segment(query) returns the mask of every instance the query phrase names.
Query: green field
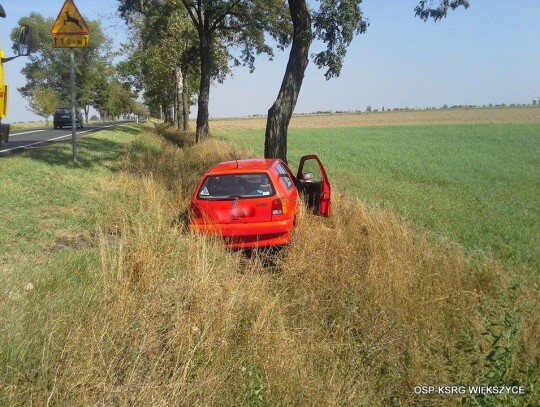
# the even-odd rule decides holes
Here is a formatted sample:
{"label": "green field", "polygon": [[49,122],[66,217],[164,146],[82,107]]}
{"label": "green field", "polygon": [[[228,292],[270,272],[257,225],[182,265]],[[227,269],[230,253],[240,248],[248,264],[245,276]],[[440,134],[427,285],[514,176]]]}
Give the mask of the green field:
{"label": "green field", "polygon": [[[317,153],[325,164],[335,191],[348,196],[357,196],[371,206],[396,210],[402,217],[440,237],[447,237],[464,245],[469,249],[490,251],[508,264],[532,266],[540,271],[540,126],[532,124],[499,124],[438,125],[344,128],[297,129],[289,131],[288,156],[293,168],[302,154]],[[249,147],[262,154],[264,139],[264,130],[217,131],[216,135]]]}

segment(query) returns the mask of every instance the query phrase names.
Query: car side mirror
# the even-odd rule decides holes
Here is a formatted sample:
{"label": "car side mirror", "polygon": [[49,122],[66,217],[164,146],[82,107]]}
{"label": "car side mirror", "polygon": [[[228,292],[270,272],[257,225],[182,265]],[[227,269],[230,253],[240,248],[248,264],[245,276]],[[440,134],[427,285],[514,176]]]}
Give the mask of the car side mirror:
{"label": "car side mirror", "polygon": [[312,180],[314,177],[313,173],[311,172],[306,172],[308,173],[303,174],[303,179],[306,181]]}
{"label": "car side mirror", "polygon": [[19,56],[29,56],[32,43],[32,34],[30,26],[26,25],[20,26],[20,31],[18,48],[18,52]]}

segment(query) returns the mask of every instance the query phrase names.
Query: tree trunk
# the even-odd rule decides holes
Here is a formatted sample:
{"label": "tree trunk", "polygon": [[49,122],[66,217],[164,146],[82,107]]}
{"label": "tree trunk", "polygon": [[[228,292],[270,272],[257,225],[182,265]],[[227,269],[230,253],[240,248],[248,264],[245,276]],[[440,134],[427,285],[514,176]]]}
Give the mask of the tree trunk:
{"label": "tree trunk", "polygon": [[265,135],[265,158],[279,158],[286,162],[287,154],[287,131],[298,97],[308,62],[309,50],[312,39],[311,18],[305,0],[288,0],[293,26],[293,39],[288,62],[282,84],[276,100],[268,112],[267,123]]}
{"label": "tree trunk", "polygon": [[187,62],[182,64],[181,69],[182,67],[182,79],[183,83],[182,88],[182,106],[183,110],[182,114],[183,118],[183,122],[182,126],[183,130],[187,132],[189,129],[189,109],[188,86],[188,73],[189,65]]}
{"label": "tree trunk", "polygon": [[182,115],[184,111],[183,104],[183,86],[184,82],[183,78],[183,74],[180,67],[177,66],[175,69],[175,83],[176,87],[175,98],[175,125],[177,129],[181,128],[183,121]]}
{"label": "tree trunk", "polygon": [[170,125],[173,124],[174,124],[172,112],[172,107],[169,105],[171,104],[168,104],[164,106],[165,116],[165,122]]}
{"label": "tree trunk", "polygon": [[168,116],[167,109],[166,105],[162,103],[161,105],[162,115],[162,119],[164,123],[168,123]]}
{"label": "tree trunk", "polygon": [[198,104],[197,124],[196,133],[196,142],[198,143],[203,141],[208,137],[209,129],[208,121],[209,117],[209,99],[211,79],[211,74],[212,54],[211,49],[212,41],[211,37],[208,37],[208,34],[201,31],[199,36],[200,42],[199,49],[201,61],[201,71]]}

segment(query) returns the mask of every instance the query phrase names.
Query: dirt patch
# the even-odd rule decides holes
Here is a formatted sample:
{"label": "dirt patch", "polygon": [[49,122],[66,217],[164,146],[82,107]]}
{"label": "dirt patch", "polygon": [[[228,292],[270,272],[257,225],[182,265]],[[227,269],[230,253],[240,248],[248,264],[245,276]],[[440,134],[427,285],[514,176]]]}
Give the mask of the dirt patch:
{"label": "dirt patch", "polygon": [[[321,128],[344,127],[358,127],[400,125],[435,124],[506,123],[521,123],[540,124],[540,107],[510,107],[508,108],[482,108],[460,109],[446,109],[423,111],[400,111],[346,114],[297,115],[292,118],[289,128]],[[266,129],[266,117],[215,119],[210,122],[211,129],[224,131],[237,130],[251,130]]]}
{"label": "dirt patch", "polygon": [[81,233],[74,233],[70,231],[66,230],[62,230],[57,233],[57,236],[51,249],[53,251],[59,251],[68,248],[76,249],[79,250],[87,248],[93,245],[94,242],[89,234]]}

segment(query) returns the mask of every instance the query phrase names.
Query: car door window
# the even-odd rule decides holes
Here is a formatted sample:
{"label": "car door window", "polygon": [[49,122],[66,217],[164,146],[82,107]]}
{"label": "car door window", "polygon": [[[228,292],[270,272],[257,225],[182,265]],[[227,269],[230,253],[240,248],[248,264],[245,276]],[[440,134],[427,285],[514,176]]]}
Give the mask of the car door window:
{"label": "car door window", "polygon": [[278,174],[282,184],[288,189],[286,190],[290,190],[294,187],[294,183],[291,178],[289,172],[285,169],[281,163],[278,163],[275,167],[276,170]]}
{"label": "car door window", "polygon": [[306,160],[303,166],[301,176],[303,181],[310,182],[322,182],[322,176],[319,164],[316,160]]}
{"label": "car door window", "polygon": [[297,176],[297,184],[298,190],[304,197],[307,207],[315,213],[326,217],[330,216],[331,201],[330,200],[331,190],[326,173],[318,157],[314,155],[311,155],[302,157],[299,166]]}

